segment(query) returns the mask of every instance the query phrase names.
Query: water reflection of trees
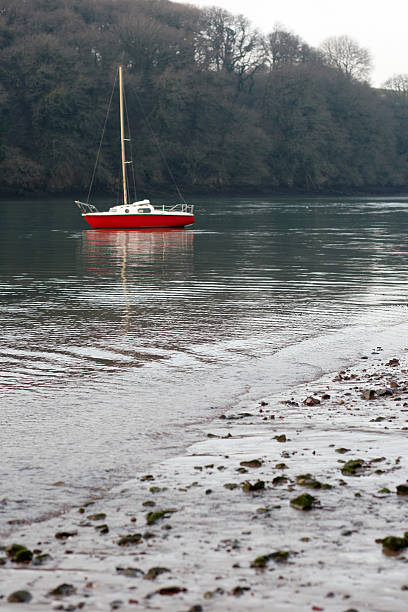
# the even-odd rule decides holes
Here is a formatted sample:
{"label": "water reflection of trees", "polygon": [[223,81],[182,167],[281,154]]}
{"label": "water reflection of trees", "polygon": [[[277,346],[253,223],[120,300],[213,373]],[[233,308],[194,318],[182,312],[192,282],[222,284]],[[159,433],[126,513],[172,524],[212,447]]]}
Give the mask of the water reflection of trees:
{"label": "water reflection of trees", "polygon": [[[185,278],[193,269],[193,250],[194,232],[190,230],[158,229],[151,230],[91,230],[84,232],[81,247],[83,263],[89,272],[95,275],[108,274],[111,278],[111,290],[115,291],[119,278],[122,287],[123,297],[123,327],[126,331],[130,331],[132,312],[132,305],[136,306],[142,288],[153,284],[165,287],[165,283],[175,278]],[[150,313],[155,311],[156,306],[153,301],[150,307]]]}

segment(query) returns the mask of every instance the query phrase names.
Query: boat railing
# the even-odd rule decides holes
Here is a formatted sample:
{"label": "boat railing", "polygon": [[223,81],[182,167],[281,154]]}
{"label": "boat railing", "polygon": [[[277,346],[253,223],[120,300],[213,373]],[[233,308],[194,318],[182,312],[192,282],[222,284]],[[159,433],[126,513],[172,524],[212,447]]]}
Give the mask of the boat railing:
{"label": "boat railing", "polygon": [[75,203],[80,209],[82,214],[96,213],[99,212],[97,208],[93,205],[88,203],[84,203],[79,201],[75,201]]}
{"label": "boat railing", "polygon": [[175,211],[179,211],[188,214],[193,214],[194,209],[194,205],[190,205],[186,203],[182,203],[180,204],[176,204],[172,206],[168,207],[163,206],[163,211],[171,212]]}

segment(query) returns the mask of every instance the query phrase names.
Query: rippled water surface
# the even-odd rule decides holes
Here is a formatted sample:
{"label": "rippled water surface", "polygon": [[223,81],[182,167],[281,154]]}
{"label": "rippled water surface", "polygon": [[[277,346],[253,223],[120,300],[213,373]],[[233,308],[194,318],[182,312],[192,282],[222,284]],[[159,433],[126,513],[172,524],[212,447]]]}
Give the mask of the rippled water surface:
{"label": "rippled water surface", "polygon": [[[342,330],[393,327],[406,320],[408,269],[406,238],[408,229],[408,198],[320,199],[198,199],[196,229],[141,231],[88,230],[70,200],[1,202],[0,250],[1,324],[0,365],[1,422],[0,435],[0,526],[18,518],[38,517],[67,503],[75,503],[90,494],[103,494],[111,485],[149,466],[194,438],[194,424],[210,418],[216,409],[232,406],[248,393],[255,397],[310,375],[302,349],[306,340],[319,351],[320,338],[334,338]],[[279,356],[288,347],[296,357],[297,368],[279,371]],[[358,333],[349,335],[350,350],[358,341]]]}

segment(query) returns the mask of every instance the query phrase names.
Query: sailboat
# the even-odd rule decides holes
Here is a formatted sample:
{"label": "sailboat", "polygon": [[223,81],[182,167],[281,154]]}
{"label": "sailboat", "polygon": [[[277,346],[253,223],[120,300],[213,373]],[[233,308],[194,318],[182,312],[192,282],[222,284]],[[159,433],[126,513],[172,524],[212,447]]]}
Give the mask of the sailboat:
{"label": "sailboat", "polygon": [[106,211],[99,211],[96,206],[87,202],[75,201],[81,212],[82,216],[92,228],[97,229],[105,228],[112,229],[135,229],[158,228],[182,228],[194,223],[194,207],[185,202],[168,206],[153,206],[148,199],[130,202],[126,168],[132,162],[126,160],[124,113],[123,72],[122,66],[119,66],[119,93],[120,127],[122,189],[123,199],[121,204],[113,206]]}

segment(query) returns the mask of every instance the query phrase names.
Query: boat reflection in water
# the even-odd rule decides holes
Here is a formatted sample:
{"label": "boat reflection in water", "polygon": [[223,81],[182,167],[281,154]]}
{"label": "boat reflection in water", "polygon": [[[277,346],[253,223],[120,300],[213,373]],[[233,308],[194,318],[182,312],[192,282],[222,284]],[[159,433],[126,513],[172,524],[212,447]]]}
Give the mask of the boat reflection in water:
{"label": "boat reflection in water", "polygon": [[194,268],[193,256],[194,248],[194,230],[188,229],[162,228],[158,229],[120,230],[91,230],[83,232],[81,260],[89,273],[101,277],[105,304],[111,299],[111,305],[118,305],[117,282],[119,278],[122,285],[125,330],[129,331],[132,315],[140,315],[139,308],[146,312],[146,300],[150,312],[158,307],[157,300],[164,297],[172,284],[190,276]]}

